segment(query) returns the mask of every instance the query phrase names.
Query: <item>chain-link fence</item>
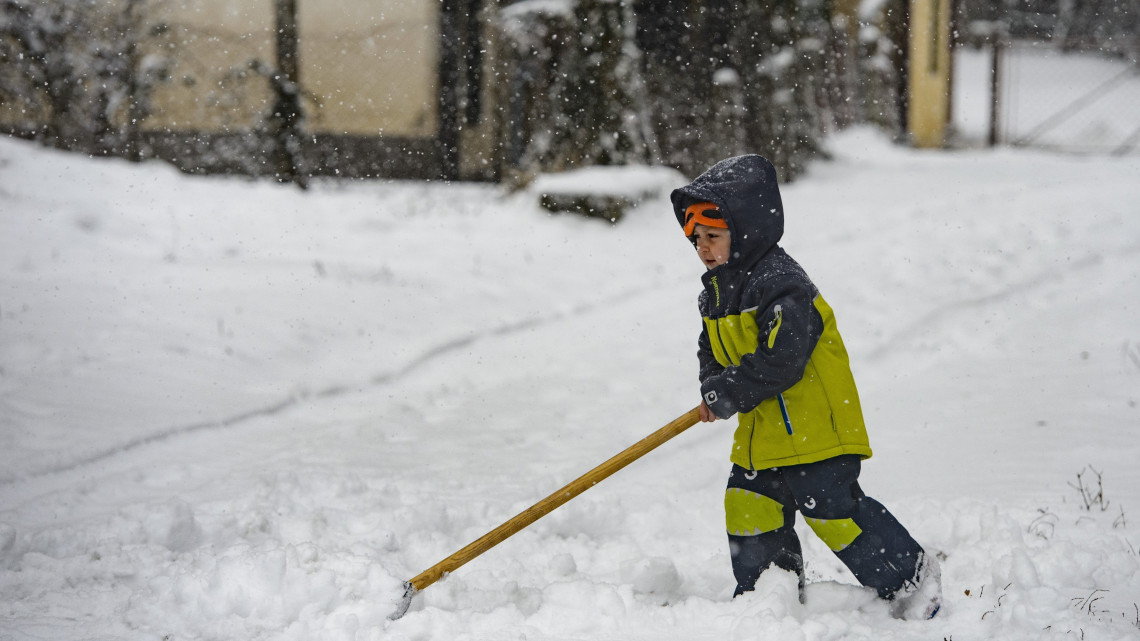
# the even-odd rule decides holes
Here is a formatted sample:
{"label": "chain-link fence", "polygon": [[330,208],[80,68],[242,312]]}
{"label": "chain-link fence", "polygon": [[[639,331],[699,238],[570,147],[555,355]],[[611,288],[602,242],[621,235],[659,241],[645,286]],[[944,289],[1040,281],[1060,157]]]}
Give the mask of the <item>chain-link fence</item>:
{"label": "chain-link fence", "polygon": [[1055,45],[1020,41],[1002,49],[999,58],[997,142],[1019,146],[1035,146],[1075,152],[1125,154],[1140,154],[1140,63],[1094,50],[1065,50]]}
{"label": "chain-link fence", "polygon": [[1140,41],[1140,2],[1020,0],[997,3],[962,0],[957,15],[961,45],[956,58],[955,123],[960,134],[970,141],[987,140],[992,144],[1035,147],[1082,153],[1140,154]]}

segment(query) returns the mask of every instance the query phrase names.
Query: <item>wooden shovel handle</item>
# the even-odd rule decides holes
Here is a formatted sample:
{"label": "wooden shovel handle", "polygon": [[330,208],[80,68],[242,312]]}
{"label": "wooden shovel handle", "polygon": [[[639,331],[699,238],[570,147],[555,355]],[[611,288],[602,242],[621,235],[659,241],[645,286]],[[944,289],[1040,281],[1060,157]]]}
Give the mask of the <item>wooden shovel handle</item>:
{"label": "wooden shovel handle", "polygon": [[699,408],[694,408],[532,506],[445,559],[423,572],[408,582],[412,590],[417,592],[436,582],[446,573],[452,572],[537,520],[695,424],[699,421]]}

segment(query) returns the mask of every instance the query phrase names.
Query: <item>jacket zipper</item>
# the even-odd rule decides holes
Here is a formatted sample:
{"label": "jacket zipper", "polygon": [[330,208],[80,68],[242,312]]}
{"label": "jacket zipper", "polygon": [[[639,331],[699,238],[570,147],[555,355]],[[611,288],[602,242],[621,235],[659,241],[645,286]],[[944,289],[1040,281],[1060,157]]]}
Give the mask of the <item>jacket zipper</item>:
{"label": "jacket zipper", "polygon": [[788,435],[793,435],[793,429],[782,392],[777,397],[785,427]]}

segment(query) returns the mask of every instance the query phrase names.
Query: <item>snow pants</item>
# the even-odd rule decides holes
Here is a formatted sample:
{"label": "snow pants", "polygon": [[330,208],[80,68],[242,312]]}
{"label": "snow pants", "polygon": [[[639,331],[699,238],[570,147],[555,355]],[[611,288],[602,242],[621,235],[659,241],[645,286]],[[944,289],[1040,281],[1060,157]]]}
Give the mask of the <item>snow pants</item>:
{"label": "snow pants", "polygon": [[751,471],[733,464],[725,499],[726,517],[732,566],[737,583],[735,595],[753,590],[760,573],[771,565],[799,574],[802,594],[804,569],[801,545],[793,526],[796,512],[803,514],[808,525],[850,570],[861,584],[874,588],[883,599],[892,599],[905,584],[915,578],[917,561],[924,550],[884,506],[864,494],[858,483],[861,461],[859,455],[844,455],[814,463]]}

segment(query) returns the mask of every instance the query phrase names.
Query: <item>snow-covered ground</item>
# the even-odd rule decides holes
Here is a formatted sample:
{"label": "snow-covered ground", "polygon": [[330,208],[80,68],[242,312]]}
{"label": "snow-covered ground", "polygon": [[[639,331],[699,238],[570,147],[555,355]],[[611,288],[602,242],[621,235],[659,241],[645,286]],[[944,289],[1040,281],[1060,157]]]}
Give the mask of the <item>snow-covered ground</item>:
{"label": "snow-covered ground", "polygon": [[[663,640],[1140,639],[1140,470],[1136,437],[1140,412],[1140,157],[1062,157],[1033,151],[915,152],[861,129],[829,141],[834,157],[785,190],[788,250],[804,264],[835,309],[854,363],[876,456],[864,464],[863,486],[895,512],[923,544],[943,555],[946,606],[930,623],[893,621],[807,529],[808,602],[800,606],[788,578],[769,572],[756,593],[734,600],[721,511],[731,423],[697,426],[421,593],[404,619],[387,620],[408,579],[697,404],[695,349],[700,264],[677,229],[664,196],[685,178],[665,170],[620,175],[607,191],[652,183],[659,194],[616,225],[540,211],[534,192],[508,194],[491,185],[317,182],[309,192],[237,179],[186,177],[163,165],[97,161],[0,139],[0,640],[316,639]],[[986,130],[985,55],[960,52],[955,112],[960,136],[979,141]],[[1098,112],[1102,131],[1131,132],[1135,110],[1119,91]],[[1049,135],[1091,141],[1076,117]],[[1058,75],[1033,73],[1030,89],[1045,90]]]}
{"label": "snow-covered ground", "polygon": [[[1031,151],[915,152],[861,129],[831,140],[834,157],[785,190],[788,250],[804,264],[834,307],[853,359],[876,455],[864,464],[863,487],[893,510],[921,542],[943,554],[946,608],[930,623],[893,621],[807,529],[803,530],[811,586],[802,607],[787,579],[770,572],[756,593],[734,601],[721,513],[731,423],[700,424],[428,589],[400,621],[387,621],[405,581],[696,404],[696,295],[701,267],[675,225],[663,195],[684,179],[667,171],[646,173],[662,192],[616,225],[539,211],[534,193],[506,194],[489,185],[317,182],[309,192],[235,179],[186,177],[163,165],[87,159],[4,139],[0,148],[0,639],[531,639],[956,639],[1140,639],[1140,480],[1136,435],[1140,417],[1140,159],[1055,156]],[[1075,484],[1099,488],[1105,501],[1087,510]]]}

